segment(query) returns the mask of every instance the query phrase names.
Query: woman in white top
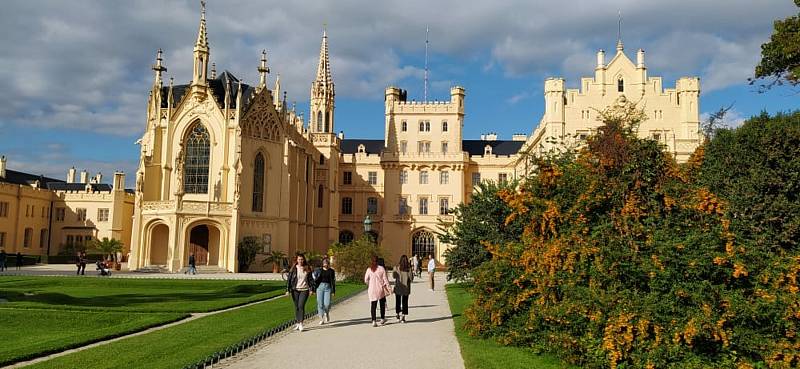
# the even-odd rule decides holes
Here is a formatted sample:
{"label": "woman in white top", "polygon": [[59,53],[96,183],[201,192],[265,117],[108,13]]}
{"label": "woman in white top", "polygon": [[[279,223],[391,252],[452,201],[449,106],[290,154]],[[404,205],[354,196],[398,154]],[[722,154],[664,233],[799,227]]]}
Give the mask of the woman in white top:
{"label": "woman in white top", "polygon": [[287,280],[287,294],[291,293],[293,299],[295,310],[296,325],[295,330],[302,332],[304,328],[303,324],[305,313],[305,305],[309,295],[314,293],[315,288],[311,268],[307,263],[304,254],[297,253],[295,263],[290,270]]}

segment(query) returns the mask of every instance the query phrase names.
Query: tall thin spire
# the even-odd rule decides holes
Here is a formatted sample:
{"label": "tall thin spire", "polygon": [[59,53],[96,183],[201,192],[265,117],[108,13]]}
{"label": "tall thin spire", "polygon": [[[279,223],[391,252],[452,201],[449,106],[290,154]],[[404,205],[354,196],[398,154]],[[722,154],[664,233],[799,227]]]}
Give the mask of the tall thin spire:
{"label": "tall thin spire", "polygon": [[425,49],[424,82],[424,96],[423,101],[427,101],[428,93],[428,60],[429,38],[429,28],[430,27],[426,26],[426,32]]}
{"label": "tall thin spire", "polygon": [[329,55],[328,50],[328,42],[327,31],[325,27],[323,31],[322,41],[319,54],[319,61],[317,73],[315,81],[319,83],[326,84],[332,82],[332,77],[330,67]]}
{"label": "tall thin spire", "polygon": [[204,88],[207,84],[207,76],[210,52],[207,33],[205,16],[206,14],[206,2],[201,0],[201,12],[200,23],[196,43],[194,47],[193,54],[194,58],[192,86],[198,86],[198,88],[193,88],[193,94],[201,93],[205,92]]}
{"label": "tall thin spire", "polygon": [[616,49],[619,52],[623,51],[624,48],[621,35],[621,30],[622,20],[621,11],[618,11],[618,40]]}
{"label": "tall thin spire", "polygon": [[257,70],[258,70],[260,77],[259,84],[259,88],[265,88],[266,84],[267,74],[271,71],[267,65],[267,58],[266,49],[262,50],[260,64]]}
{"label": "tall thin spire", "polygon": [[206,16],[206,2],[201,0],[201,15],[200,24],[199,28],[198,35],[195,47],[201,47],[208,48],[208,43],[206,23],[205,14]]}
{"label": "tall thin spire", "polygon": [[162,61],[163,61],[162,56],[162,49],[159,48],[157,51],[156,61],[154,65],[150,68],[155,72],[155,77],[154,84],[161,85],[162,78],[161,77],[162,73],[167,71],[167,68],[163,66]]}

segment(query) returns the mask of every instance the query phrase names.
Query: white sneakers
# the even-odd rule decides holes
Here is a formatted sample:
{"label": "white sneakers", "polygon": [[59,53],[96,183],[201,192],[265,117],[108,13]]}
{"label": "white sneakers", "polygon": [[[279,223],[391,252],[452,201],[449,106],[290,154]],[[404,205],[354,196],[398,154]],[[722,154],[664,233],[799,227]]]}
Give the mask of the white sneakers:
{"label": "white sneakers", "polygon": [[386,324],[387,323],[387,319],[383,318],[385,319],[382,319],[380,325],[382,326]]}
{"label": "white sneakers", "polygon": [[298,330],[299,332],[303,332],[304,330],[303,324],[301,323],[300,322]]}
{"label": "white sneakers", "polygon": [[325,324],[325,320],[323,317],[321,320],[320,318],[319,325],[323,325]]}
{"label": "white sneakers", "polygon": [[378,326],[376,321],[373,320],[372,323],[372,327],[376,327]]}

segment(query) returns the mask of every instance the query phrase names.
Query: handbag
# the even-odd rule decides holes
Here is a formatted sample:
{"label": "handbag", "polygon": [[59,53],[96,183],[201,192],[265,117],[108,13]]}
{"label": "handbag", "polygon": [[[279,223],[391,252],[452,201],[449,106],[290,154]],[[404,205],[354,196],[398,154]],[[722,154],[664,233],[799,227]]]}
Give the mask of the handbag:
{"label": "handbag", "polygon": [[384,297],[391,295],[393,293],[392,288],[388,285],[384,285],[383,287]]}

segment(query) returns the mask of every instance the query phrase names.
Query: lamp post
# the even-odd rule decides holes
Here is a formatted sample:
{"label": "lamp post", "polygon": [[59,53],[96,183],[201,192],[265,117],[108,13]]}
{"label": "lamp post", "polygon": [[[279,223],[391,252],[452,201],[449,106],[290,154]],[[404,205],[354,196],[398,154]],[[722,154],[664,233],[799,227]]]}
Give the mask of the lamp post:
{"label": "lamp post", "polygon": [[363,221],[364,231],[365,233],[369,233],[371,231],[372,221],[369,216],[368,214]]}

